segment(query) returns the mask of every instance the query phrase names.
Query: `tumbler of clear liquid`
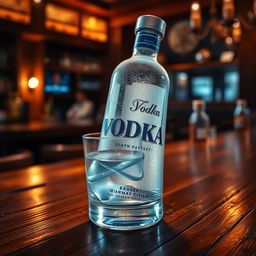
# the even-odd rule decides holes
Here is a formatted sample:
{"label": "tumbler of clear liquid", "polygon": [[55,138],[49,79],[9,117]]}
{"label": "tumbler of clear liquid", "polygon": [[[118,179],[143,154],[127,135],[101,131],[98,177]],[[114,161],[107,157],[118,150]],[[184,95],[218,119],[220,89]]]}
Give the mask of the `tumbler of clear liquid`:
{"label": "tumbler of clear liquid", "polygon": [[[142,141],[141,137],[132,138],[120,137],[105,137],[98,133],[82,135],[83,140],[88,194],[89,216],[92,222],[101,227],[118,230],[131,230],[143,228],[153,225],[161,219],[160,213],[161,209],[157,208],[157,201],[161,199],[159,193],[151,190],[147,185],[147,181],[150,177],[150,173],[146,173],[143,168],[144,160]],[[159,216],[155,213],[159,210]]]}

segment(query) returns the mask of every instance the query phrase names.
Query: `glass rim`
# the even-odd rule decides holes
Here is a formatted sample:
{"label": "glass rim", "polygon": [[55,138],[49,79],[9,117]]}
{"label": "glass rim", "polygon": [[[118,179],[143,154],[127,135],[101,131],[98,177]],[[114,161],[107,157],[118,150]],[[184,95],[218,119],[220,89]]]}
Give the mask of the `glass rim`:
{"label": "glass rim", "polygon": [[84,139],[100,139],[100,136],[101,132],[93,132],[95,133],[91,133],[83,134],[82,137]]}
{"label": "glass rim", "polygon": [[133,137],[129,138],[131,137],[120,137],[118,136],[114,137],[116,136],[110,137],[100,137],[101,133],[102,132],[93,132],[95,133],[91,133],[83,134],[82,137],[83,139],[90,140],[102,140],[100,139],[107,140],[119,139],[122,140],[142,140],[142,136]]}

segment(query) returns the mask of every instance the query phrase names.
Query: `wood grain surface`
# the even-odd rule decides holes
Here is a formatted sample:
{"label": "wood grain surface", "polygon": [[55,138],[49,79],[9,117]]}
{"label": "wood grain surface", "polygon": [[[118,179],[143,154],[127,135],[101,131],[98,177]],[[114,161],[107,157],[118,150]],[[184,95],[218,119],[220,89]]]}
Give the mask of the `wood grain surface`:
{"label": "wood grain surface", "polygon": [[185,141],[168,144],[165,151],[164,202],[164,217],[161,222],[150,228],[134,231],[124,232],[112,231],[100,228],[90,222],[88,216],[88,206],[84,165],[83,159],[79,159],[57,163],[37,166],[0,174],[0,255],[126,255],[249,255],[256,255],[256,130],[243,133],[230,132],[219,135],[206,144],[192,145]]}

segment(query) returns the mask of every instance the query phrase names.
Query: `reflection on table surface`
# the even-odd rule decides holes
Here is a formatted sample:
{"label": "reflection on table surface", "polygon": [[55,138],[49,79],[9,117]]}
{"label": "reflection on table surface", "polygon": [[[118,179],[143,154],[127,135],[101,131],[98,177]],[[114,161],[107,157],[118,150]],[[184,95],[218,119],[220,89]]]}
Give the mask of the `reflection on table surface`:
{"label": "reflection on table surface", "polygon": [[16,171],[0,173],[1,213],[0,225],[1,229],[0,252],[2,256],[13,251],[13,255],[30,255],[39,251],[52,255],[64,254],[71,255],[128,255],[132,254],[141,255],[191,255],[196,254],[227,255],[252,255],[255,251],[255,241],[256,193],[255,159],[256,149],[255,143],[256,130],[245,133],[228,132],[220,135],[212,141],[205,145],[191,145],[185,141],[167,144],[165,154],[164,201],[164,218],[159,224],[147,229],[128,232],[120,232],[105,230],[94,225],[89,220],[83,158],[79,159],[44,165],[35,166]]}

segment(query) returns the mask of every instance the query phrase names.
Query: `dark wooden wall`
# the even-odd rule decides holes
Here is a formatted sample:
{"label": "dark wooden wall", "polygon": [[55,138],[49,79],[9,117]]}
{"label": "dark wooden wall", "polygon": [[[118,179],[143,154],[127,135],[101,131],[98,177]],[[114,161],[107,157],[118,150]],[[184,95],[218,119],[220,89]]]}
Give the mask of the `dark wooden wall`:
{"label": "dark wooden wall", "polygon": [[[21,40],[19,40],[18,47],[18,71],[19,69],[18,76],[18,89],[23,100],[29,104],[29,119],[36,119],[41,116],[41,114],[43,111],[43,97],[44,71],[43,67],[44,51],[44,43],[40,40],[27,40],[24,38]],[[33,90],[29,89],[27,85],[30,77],[37,77],[39,81],[39,86]]]}
{"label": "dark wooden wall", "polygon": [[[238,58],[240,63],[239,68],[240,66],[240,96],[247,99],[252,109],[256,107],[256,25],[254,30],[249,30],[243,29],[242,41],[239,47]],[[237,1],[239,11],[243,18],[248,21],[247,14],[248,10],[252,8],[252,1],[248,0],[241,1]]]}

